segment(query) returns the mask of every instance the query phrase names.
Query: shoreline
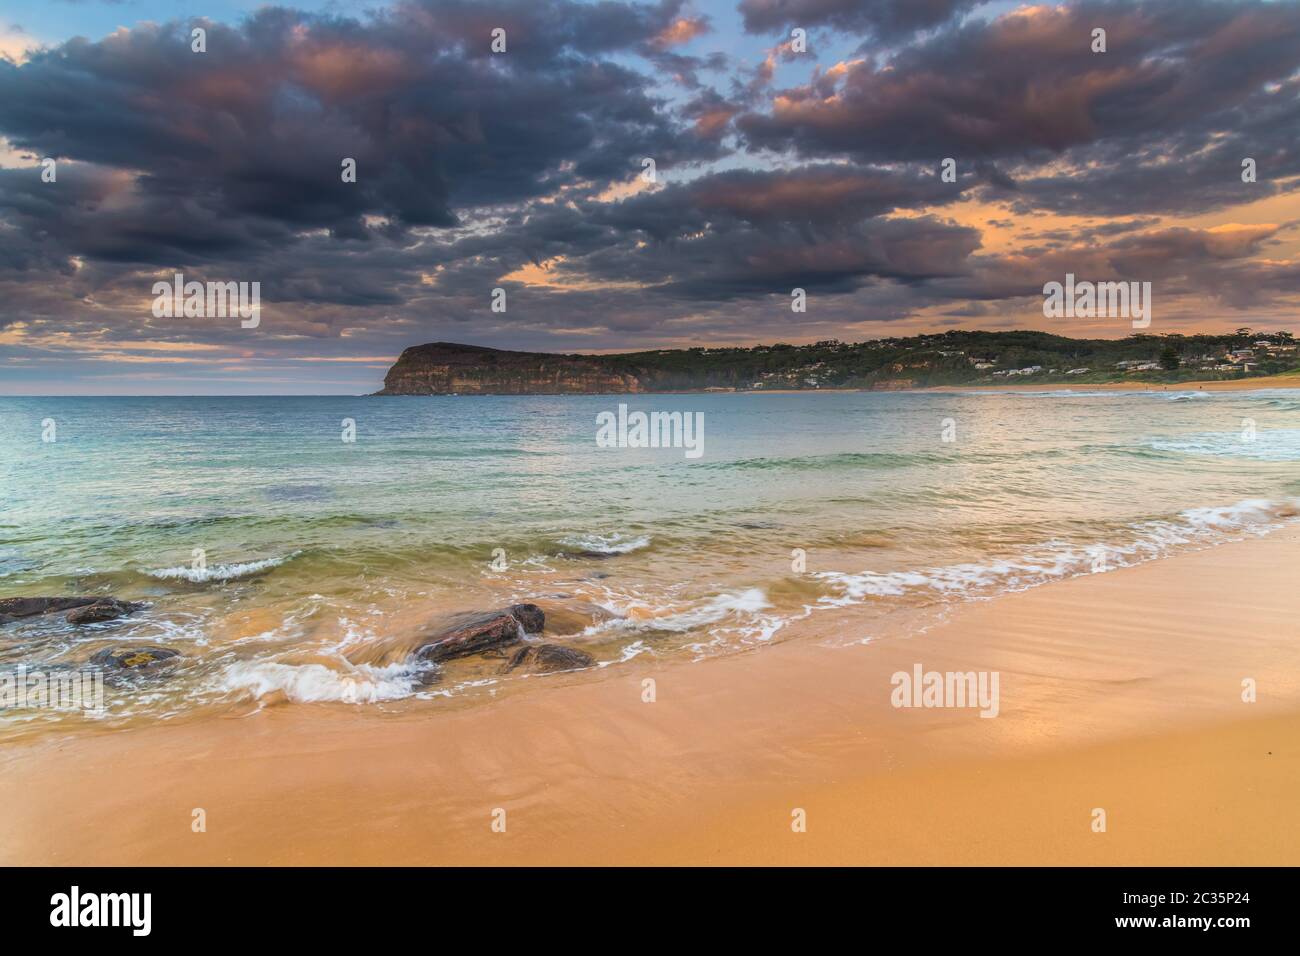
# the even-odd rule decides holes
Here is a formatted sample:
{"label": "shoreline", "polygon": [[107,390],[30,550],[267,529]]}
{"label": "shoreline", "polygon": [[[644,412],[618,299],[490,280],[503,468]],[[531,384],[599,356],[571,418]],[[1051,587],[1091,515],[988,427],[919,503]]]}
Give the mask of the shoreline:
{"label": "shoreline", "polygon": [[1163,391],[1167,390],[1244,391],[1268,389],[1300,389],[1300,374],[1289,372],[1271,376],[1261,376],[1223,380],[1197,380],[1178,383],[1131,381],[1092,383],[1061,381],[1031,383],[1027,382],[1004,382],[888,388],[850,388],[834,387],[799,389],[758,389],[700,390],[665,392],[618,393],[609,394],[630,394],[639,396],[661,394],[716,394],[779,395],[820,393],[951,393],[1005,391],[1009,392],[1024,391]]}
{"label": "shoreline", "polygon": [[1264,376],[1225,380],[1192,381],[1177,383],[1151,382],[1127,382],[1083,383],[1057,382],[1036,384],[1024,383],[997,383],[989,385],[934,386],[915,390],[932,392],[995,391],[1160,391],[1165,390],[1244,391],[1268,389],[1300,389],[1300,374],[1285,373],[1274,376]]}
{"label": "shoreline", "polygon": [[[586,679],[579,673],[543,678],[543,686],[470,708],[383,715],[333,704],[271,707],[252,715],[19,743],[0,756],[0,863],[148,864],[937,863],[1294,863],[1300,858],[1289,814],[1300,789],[1300,649],[1293,637],[1300,601],[1290,570],[1300,555],[1300,528],[1290,526],[1269,535],[963,605],[925,633],[836,647],[827,642],[855,636],[852,608],[781,644],[694,663],[652,662]],[[1001,713],[987,721],[970,709],[894,709],[888,675],[920,663],[929,671],[997,670],[1001,675]],[[1091,834],[1088,815],[1094,807],[1112,807],[1109,833]],[[1241,676],[1257,680],[1259,701],[1240,701]],[[808,811],[808,833],[791,833],[792,808]],[[206,812],[207,832],[190,830],[195,808]],[[497,808],[507,811],[506,833],[490,829]],[[655,680],[655,702],[644,702],[645,679]]]}
{"label": "shoreline", "polygon": [[1262,376],[1224,380],[1200,380],[1177,383],[1130,381],[1096,383],[1062,382],[1004,382],[888,388],[847,388],[833,387],[801,389],[738,389],[723,391],[698,390],[669,392],[613,393],[609,394],[630,394],[639,396],[661,394],[719,394],[776,395],[820,393],[951,393],[1005,391],[1009,392],[1024,391],[1163,391],[1167,390],[1244,391],[1268,389],[1300,389],[1300,374],[1288,373],[1271,376]]}

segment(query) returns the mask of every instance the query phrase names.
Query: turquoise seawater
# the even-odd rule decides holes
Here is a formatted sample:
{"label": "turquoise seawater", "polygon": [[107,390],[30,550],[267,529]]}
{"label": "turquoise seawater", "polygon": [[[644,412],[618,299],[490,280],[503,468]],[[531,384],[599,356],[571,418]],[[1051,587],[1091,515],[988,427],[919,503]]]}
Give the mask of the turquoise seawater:
{"label": "turquoise seawater", "polygon": [[[0,625],[0,667],[77,667],[105,646],[166,645],[184,656],[165,676],[109,688],[107,723],[279,704],[385,705],[480,696],[503,685],[499,660],[467,660],[438,671],[412,662],[411,651],[448,614],[530,600],[549,613],[547,639],[582,647],[610,668],[642,655],[699,657],[798,636],[799,624],[825,609],[860,606],[860,629],[845,640],[886,631],[892,614],[1123,566],[1270,530],[1290,520],[1300,489],[1300,392],[1199,393],[1170,391],[1142,393],[840,393],[550,397],[0,398],[0,596],[109,594],[150,604],[130,619],[78,628],[53,615]],[[702,414],[704,443],[697,459],[678,449],[598,447],[597,416],[623,403],[633,410]],[[0,721],[29,730],[85,717],[11,710]],[[345,420],[355,421],[355,441],[345,441]]]}

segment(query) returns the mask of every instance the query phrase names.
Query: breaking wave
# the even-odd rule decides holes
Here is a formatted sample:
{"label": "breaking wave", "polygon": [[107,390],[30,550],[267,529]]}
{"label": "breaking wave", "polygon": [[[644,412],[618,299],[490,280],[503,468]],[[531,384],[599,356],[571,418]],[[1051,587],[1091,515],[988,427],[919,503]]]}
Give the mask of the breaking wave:
{"label": "breaking wave", "polygon": [[1188,455],[1238,458],[1269,462],[1300,461],[1300,429],[1283,429],[1261,428],[1248,439],[1240,432],[1194,434],[1175,439],[1158,439],[1150,442],[1150,447],[1156,450]]}
{"label": "breaking wave", "polygon": [[296,553],[288,556],[241,563],[219,564],[197,568],[189,566],[179,566],[145,572],[153,577],[164,580],[184,580],[194,583],[205,583],[211,581],[227,581],[250,576],[279,566],[295,557]]}
{"label": "breaking wave", "polygon": [[333,702],[364,704],[410,697],[419,686],[423,666],[411,663],[403,663],[380,666],[342,662],[343,669],[336,669],[320,664],[289,664],[271,661],[242,661],[230,665],[218,686],[223,692],[249,695],[259,701],[281,695],[294,703]]}
{"label": "breaking wave", "polygon": [[838,593],[820,600],[822,605],[838,606],[857,604],[874,597],[895,597],[926,590],[942,596],[987,596],[1008,591],[1021,590],[1064,578],[1138,564],[1162,557],[1177,548],[1212,545],[1238,536],[1266,534],[1280,527],[1284,520],[1300,515],[1300,502],[1248,499],[1229,506],[1193,508],[1183,511],[1176,520],[1149,520],[1132,525],[1129,540],[1085,545],[1047,542],[1011,558],[903,571],[847,573],[830,571],[815,574]]}
{"label": "breaking wave", "polygon": [[570,535],[559,539],[559,543],[564,546],[602,554],[624,554],[643,549],[650,545],[652,538],[647,535],[631,536],[615,532],[608,534],[580,534]]}

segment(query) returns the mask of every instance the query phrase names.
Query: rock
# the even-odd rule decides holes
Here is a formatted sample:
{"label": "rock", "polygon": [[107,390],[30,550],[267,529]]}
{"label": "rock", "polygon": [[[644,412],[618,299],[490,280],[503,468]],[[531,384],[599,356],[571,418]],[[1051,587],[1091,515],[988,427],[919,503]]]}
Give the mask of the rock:
{"label": "rock", "polygon": [[528,645],[517,650],[504,668],[504,672],[509,673],[522,665],[539,672],[550,672],[583,669],[595,665],[596,660],[584,651],[556,644],[543,643]]}
{"label": "rock", "polygon": [[534,604],[527,603],[514,605],[507,611],[518,620],[523,627],[525,632],[529,634],[541,633],[544,629],[545,615],[542,609]]}
{"label": "rock", "polygon": [[7,622],[12,620],[91,605],[105,599],[100,597],[15,597],[0,600],[0,622]]}
{"label": "rock", "polygon": [[439,662],[483,652],[518,642],[525,633],[540,633],[544,626],[544,612],[534,604],[520,604],[503,611],[478,616],[439,634],[436,638],[417,649],[416,654],[422,660]]}
{"label": "rock", "polygon": [[120,601],[116,599],[109,598],[99,600],[92,604],[76,608],[70,611],[65,618],[68,623],[77,625],[97,623],[116,619],[142,609],[145,605],[137,603]]}
{"label": "rock", "polygon": [[504,644],[512,643],[521,639],[519,622],[510,614],[502,612],[487,618],[457,627],[443,633],[434,640],[417,649],[416,654],[422,660],[438,662],[482,652]]}
{"label": "rock", "polygon": [[142,646],[128,649],[104,649],[91,657],[90,663],[109,669],[144,669],[180,656],[179,652],[164,647]]}

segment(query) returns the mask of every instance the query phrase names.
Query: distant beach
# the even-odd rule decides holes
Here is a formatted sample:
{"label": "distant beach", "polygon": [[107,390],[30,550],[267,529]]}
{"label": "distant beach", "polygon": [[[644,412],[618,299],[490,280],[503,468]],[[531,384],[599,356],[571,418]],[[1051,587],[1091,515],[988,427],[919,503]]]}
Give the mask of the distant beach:
{"label": "distant beach", "polygon": [[1254,391],[1264,389],[1300,389],[1300,374],[1286,373],[1277,375],[1244,377],[1226,380],[1194,381],[1171,383],[1132,381],[1089,384],[1072,384],[1067,381],[1035,384],[1027,382],[953,386],[936,386],[922,390],[940,392],[977,390],[1002,391],[1041,391],[1059,389],[1071,389],[1082,392],[1089,391],[1177,391],[1181,390],[1214,391]]}

